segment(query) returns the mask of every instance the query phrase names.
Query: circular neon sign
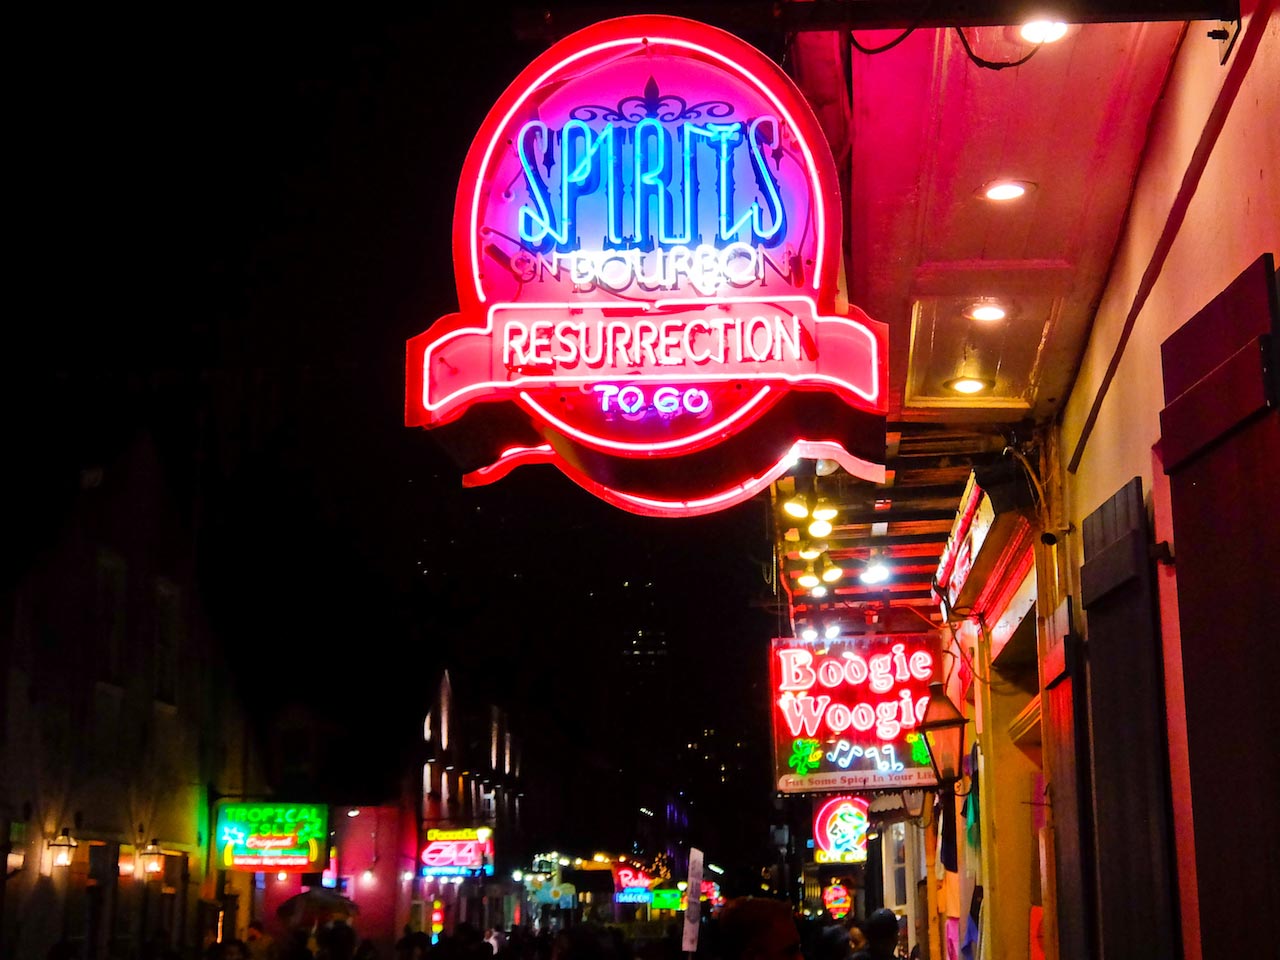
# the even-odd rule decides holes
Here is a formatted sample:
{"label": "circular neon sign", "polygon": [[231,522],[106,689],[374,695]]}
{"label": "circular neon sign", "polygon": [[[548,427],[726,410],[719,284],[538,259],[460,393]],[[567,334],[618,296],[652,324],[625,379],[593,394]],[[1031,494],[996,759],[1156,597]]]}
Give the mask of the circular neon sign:
{"label": "circular neon sign", "polygon": [[[406,424],[445,429],[465,416],[471,453],[483,464],[463,477],[470,486],[494,481],[521,463],[550,463],[596,495],[636,513],[688,516],[723,509],[766,488],[813,439],[804,435],[821,421],[826,451],[853,473],[877,481],[883,472],[859,455],[881,455],[887,365],[884,326],[835,301],[842,213],[835,167],[820,127],[801,92],[769,58],[731,34],[684,18],[638,15],[595,24],[558,42],[522,72],[491,109],[473,142],[458,187],[452,235],[459,310],[408,342],[406,365]],[[832,428],[848,409],[880,424],[879,446],[873,448],[868,431]]]}
{"label": "circular neon sign", "polygon": [[853,796],[838,796],[828,800],[819,808],[814,820],[814,839],[819,862],[840,863],[863,863],[867,857],[868,801],[861,797]]}

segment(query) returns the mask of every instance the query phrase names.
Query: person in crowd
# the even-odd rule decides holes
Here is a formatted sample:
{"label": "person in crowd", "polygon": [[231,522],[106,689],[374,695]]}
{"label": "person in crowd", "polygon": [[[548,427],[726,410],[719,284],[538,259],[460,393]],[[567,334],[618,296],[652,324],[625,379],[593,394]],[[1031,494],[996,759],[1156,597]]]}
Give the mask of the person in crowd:
{"label": "person in crowd", "polygon": [[822,927],[814,938],[809,955],[807,960],[849,960],[852,953],[849,933],[841,924],[830,924]]}
{"label": "person in crowd", "polygon": [[316,932],[318,960],[354,960],[357,941],[355,932],[347,923],[335,919],[331,924],[326,925]]}
{"label": "person in crowd", "polygon": [[354,960],[379,960],[379,955],[376,946],[372,940],[368,938],[364,938],[360,943],[355,952],[354,956]]}
{"label": "person in crowd", "polygon": [[891,960],[895,957],[899,940],[899,923],[897,915],[887,908],[880,908],[873,912],[863,924],[863,931],[868,941],[867,946],[853,955],[852,960]]}
{"label": "person in crowd", "polygon": [[721,960],[801,960],[801,941],[790,906],[784,901],[755,897],[744,897],[729,901],[721,912],[718,925]]}
{"label": "person in crowd", "polygon": [[248,950],[250,960],[276,960],[276,949],[274,939],[266,932],[263,922],[259,920],[252,920],[248,926],[245,943]]}
{"label": "person in crowd", "polygon": [[851,952],[855,953],[865,948],[868,942],[860,924],[856,920],[850,922],[848,929],[848,935]]}

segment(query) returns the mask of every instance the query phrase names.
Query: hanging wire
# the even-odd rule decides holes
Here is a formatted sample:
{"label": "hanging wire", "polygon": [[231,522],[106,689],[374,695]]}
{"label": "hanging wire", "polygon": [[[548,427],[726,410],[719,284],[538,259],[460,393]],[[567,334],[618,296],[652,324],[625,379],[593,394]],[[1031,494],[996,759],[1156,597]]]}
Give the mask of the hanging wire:
{"label": "hanging wire", "polygon": [[897,46],[918,29],[932,7],[932,0],[926,0],[912,23],[898,36],[882,46],[871,48],[865,47],[860,43],[852,30],[850,32],[850,40],[853,47],[865,55],[874,55],[886,52]]}
{"label": "hanging wire", "polygon": [[863,46],[858,40],[854,32],[850,30],[850,40],[853,47],[865,55],[874,55],[886,52],[894,48],[910,36],[918,27],[918,22],[909,27],[900,35],[882,46],[871,48]]}
{"label": "hanging wire", "polygon": [[1028,62],[1039,50],[1044,44],[1036,44],[1026,56],[1014,61],[990,61],[980,57],[975,54],[962,28],[956,26],[955,30],[969,59],[979,67],[996,71],[1020,66]]}

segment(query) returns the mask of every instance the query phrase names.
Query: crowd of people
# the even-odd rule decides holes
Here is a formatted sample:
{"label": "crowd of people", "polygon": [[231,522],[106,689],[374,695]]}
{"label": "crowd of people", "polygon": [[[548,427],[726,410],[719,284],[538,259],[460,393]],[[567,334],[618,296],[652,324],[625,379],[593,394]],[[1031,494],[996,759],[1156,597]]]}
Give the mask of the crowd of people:
{"label": "crowd of people", "polygon": [[[681,924],[671,923],[662,938],[628,942],[621,928],[584,922],[555,931],[531,931],[517,926],[509,931],[483,930],[463,922],[433,943],[430,935],[407,928],[394,948],[394,956],[381,954],[371,940],[360,939],[353,927],[338,921],[316,929],[295,930],[277,943],[258,922],[251,923],[246,941],[234,940],[211,945],[204,960],[681,960]],[[884,960],[906,956],[899,919],[891,910],[877,910],[862,922],[797,923],[789,904],[782,901],[751,897],[730,901],[717,917],[703,922],[697,960]]]}

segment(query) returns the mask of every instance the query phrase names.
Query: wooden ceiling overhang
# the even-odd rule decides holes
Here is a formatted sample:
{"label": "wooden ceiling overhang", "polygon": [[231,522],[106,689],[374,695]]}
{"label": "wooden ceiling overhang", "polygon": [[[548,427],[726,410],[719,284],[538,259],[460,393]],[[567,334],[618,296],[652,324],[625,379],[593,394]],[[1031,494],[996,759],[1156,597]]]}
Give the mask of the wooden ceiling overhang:
{"label": "wooden ceiling overhang", "polygon": [[[847,33],[802,35],[792,44],[793,72],[844,158],[848,298],[890,329],[890,390],[885,483],[871,484],[836,472],[815,478],[820,492],[840,508],[827,542],[830,559],[846,572],[820,600],[799,586],[801,526],[775,509],[779,580],[794,624],[819,617],[839,617],[845,627],[911,631],[939,616],[931,581],[971,470],[994,464],[1011,443],[1026,449],[1038,429],[1054,421],[1070,389],[1101,292],[1112,270],[1117,239],[1126,216],[1154,108],[1186,26],[1170,21],[1087,24],[1078,16],[1068,36],[1014,69],[980,68],[954,29],[918,29],[890,50],[871,57],[850,48]],[[978,58],[993,63],[1015,61],[1027,51],[1013,27],[991,26],[967,29],[967,44]],[[981,186],[1000,177],[1026,181],[1033,189],[1016,203],[996,204],[981,195]],[[991,386],[979,396],[960,396],[946,385],[968,364],[976,364]],[[862,585],[857,576],[875,549],[892,572],[884,584]],[[1004,321],[984,325],[966,314],[974,303],[998,300],[1009,310]],[[795,476],[780,480],[772,494],[776,509],[795,491]],[[858,33],[860,45],[874,49],[897,34]],[[801,484],[814,465],[800,463]],[[1161,21],[1163,17],[1134,15],[1132,20]]]}

